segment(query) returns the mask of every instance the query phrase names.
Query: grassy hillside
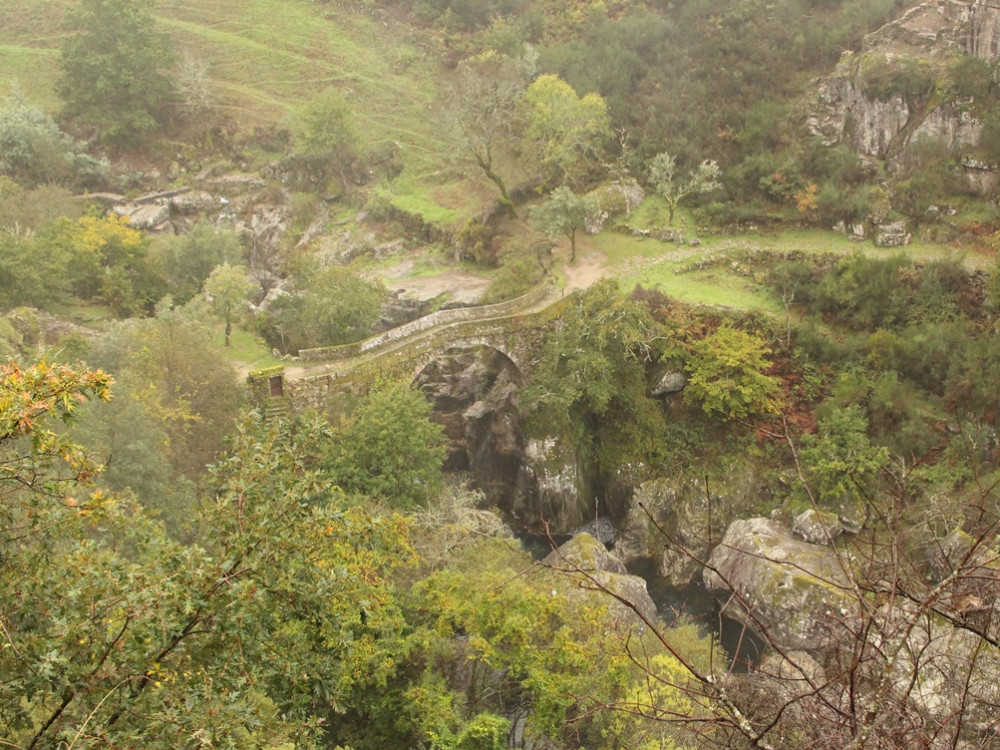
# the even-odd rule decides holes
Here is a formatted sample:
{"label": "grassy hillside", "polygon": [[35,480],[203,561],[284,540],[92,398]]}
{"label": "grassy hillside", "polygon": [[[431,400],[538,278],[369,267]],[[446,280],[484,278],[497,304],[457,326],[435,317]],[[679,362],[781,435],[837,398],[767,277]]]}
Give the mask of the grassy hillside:
{"label": "grassy hillside", "polygon": [[[333,88],[347,97],[369,150],[394,144],[404,171],[384,194],[408,210],[450,220],[480,200],[490,200],[491,193],[478,187],[479,177],[469,169],[470,184],[441,123],[438,98],[442,72],[430,39],[384,14],[377,15],[304,0],[245,0],[236,7],[211,0],[157,3],[156,15],[163,28],[170,33],[180,54],[188,53],[208,64],[208,75],[214,97],[212,119],[241,134],[287,127],[296,108],[327,88]],[[16,85],[32,103],[56,113],[61,105],[53,89],[58,73],[61,22],[70,0],[25,0],[0,6],[0,94],[6,95]]]}

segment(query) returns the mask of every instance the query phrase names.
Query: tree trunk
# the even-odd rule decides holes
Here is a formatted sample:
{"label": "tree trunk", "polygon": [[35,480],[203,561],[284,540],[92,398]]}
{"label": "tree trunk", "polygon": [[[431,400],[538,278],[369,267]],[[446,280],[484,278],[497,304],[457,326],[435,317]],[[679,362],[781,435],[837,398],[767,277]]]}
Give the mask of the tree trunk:
{"label": "tree trunk", "polygon": [[510,197],[505,184],[502,178],[499,174],[492,170],[492,156],[488,153],[486,159],[474,150],[472,150],[477,162],[487,178],[497,186],[501,194],[501,203],[513,218],[517,216],[514,203]]}
{"label": "tree trunk", "polygon": [[226,321],[225,334],[225,346],[230,348],[231,342],[231,323],[228,317]]}

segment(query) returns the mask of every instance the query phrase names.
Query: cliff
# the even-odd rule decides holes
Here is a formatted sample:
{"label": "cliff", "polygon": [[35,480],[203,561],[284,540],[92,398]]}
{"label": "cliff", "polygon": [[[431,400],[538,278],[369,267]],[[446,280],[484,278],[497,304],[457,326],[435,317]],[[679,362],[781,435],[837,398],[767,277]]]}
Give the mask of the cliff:
{"label": "cliff", "polygon": [[913,144],[926,139],[937,141],[959,156],[971,185],[981,190],[995,187],[995,166],[981,156],[982,127],[995,95],[979,96],[970,93],[970,79],[962,59],[972,56],[994,66],[1000,56],[1000,0],[930,0],[914,7],[896,20],[867,36],[860,52],[845,52],[832,75],[819,81],[817,97],[808,118],[809,128],[829,145],[846,144],[861,154],[885,163],[890,172],[899,168]]}

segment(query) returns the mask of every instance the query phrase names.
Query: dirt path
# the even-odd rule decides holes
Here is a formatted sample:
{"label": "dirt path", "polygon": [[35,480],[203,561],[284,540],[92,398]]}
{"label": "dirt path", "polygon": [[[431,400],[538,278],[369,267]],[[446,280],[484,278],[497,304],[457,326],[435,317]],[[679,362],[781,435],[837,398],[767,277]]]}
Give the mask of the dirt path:
{"label": "dirt path", "polygon": [[581,244],[576,262],[571,264],[566,262],[566,257],[561,258],[562,270],[566,278],[565,292],[569,292],[579,289],[586,289],[605,276],[607,259],[604,254],[594,251],[589,251]]}
{"label": "dirt path", "polygon": [[433,300],[443,295],[448,295],[448,301],[474,306],[484,295],[491,282],[488,277],[464,270],[444,269],[439,273],[424,276],[408,277],[414,272],[415,262],[411,259],[406,259],[397,265],[371,273],[372,277],[378,279],[390,291],[399,293],[401,297],[420,301]]}

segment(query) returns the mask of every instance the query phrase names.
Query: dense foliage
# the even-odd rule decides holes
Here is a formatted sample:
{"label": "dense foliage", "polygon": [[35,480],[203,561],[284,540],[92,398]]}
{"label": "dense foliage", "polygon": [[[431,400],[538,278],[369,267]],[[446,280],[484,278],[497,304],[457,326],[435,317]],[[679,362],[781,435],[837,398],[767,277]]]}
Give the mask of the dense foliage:
{"label": "dense foliage", "polygon": [[172,50],[169,37],[157,27],[147,0],[83,0],[67,15],[66,26],[67,34],[62,48],[61,73],[58,89],[69,115],[83,125],[94,127],[103,139],[113,142],[129,141],[154,128],[163,117],[171,92],[171,84],[166,72],[172,65]]}
{"label": "dense foliage", "polygon": [[[390,113],[372,106],[367,72],[316,69],[292,100],[254,90],[271,123],[241,129],[212,98],[209,65],[188,54],[171,83],[172,47],[146,0],[81,0],[67,13],[58,92],[66,108],[58,122],[17,92],[0,102],[0,587],[0,741],[16,747],[324,747],[495,750],[506,746],[631,748],[865,746],[877,726],[902,747],[931,725],[912,705],[894,702],[892,642],[872,640],[883,603],[903,596],[903,616],[977,638],[983,654],[997,647],[995,628],[975,619],[994,612],[997,455],[1000,263],[989,276],[942,244],[897,253],[864,246],[836,253],[768,251],[770,223],[868,228],[903,215],[924,225],[918,240],[957,240],[991,258],[1000,248],[995,206],[979,201],[975,219],[952,219],[944,203],[970,190],[954,151],[927,139],[879,163],[808,133],[796,104],[810,82],[888,17],[912,3],[899,0],[616,2],[385,0],[311,8],[310,24],[358,16],[366,33],[402,40],[378,86],[405,93]],[[323,375],[331,420],[268,400],[266,416],[246,410],[235,370],[259,355],[233,354],[254,328],[283,367],[302,349],[359,341],[401,312],[376,277],[391,263],[418,273],[463,259],[492,274],[491,302],[522,294],[552,272],[551,241],[567,238],[573,286],[588,286],[518,320],[526,354],[489,438],[510,452],[515,492],[570,496],[638,536],[660,535],[698,570],[725,523],[750,512],[789,522],[808,509],[832,525],[823,535],[845,548],[861,624],[826,654],[829,677],[799,705],[772,709],[777,691],[717,670],[716,645],[688,625],[646,620],[587,566],[539,564],[521,550],[487,502],[511,500],[452,485],[442,474],[447,442],[424,394],[385,376],[333,401],[334,366]],[[976,158],[1000,155],[1000,106],[989,64],[963,55],[927,60],[864,53],[847,57],[866,96],[921,111],[936,101],[956,102],[984,125]],[[658,291],[577,275],[577,240],[597,219],[608,222],[594,254],[634,282],[671,265],[679,294],[696,266],[714,301],[736,306],[745,292],[773,314],[683,304]],[[170,185],[157,201],[177,234],[144,232],[105,207],[132,211],[123,196],[74,196],[70,191],[110,188],[135,196]],[[649,480],[671,485],[665,517],[628,505]],[[995,738],[957,710],[952,745]],[[468,430],[473,409],[452,417],[451,433]],[[114,168],[99,157],[99,143],[119,148]],[[170,15],[172,34],[199,25]],[[525,446],[558,445],[540,459]],[[747,234],[711,237],[734,224]]]}
{"label": "dense foliage", "polygon": [[[510,725],[503,715],[528,697],[535,707],[526,729],[530,734],[627,743],[630,736],[647,734],[643,722],[589,715],[580,697],[599,707],[641,692],[643,672],[605,635],[608,621],[599,600],[553,595],[561,576],[520,576],[531,560],[500,539],[468,543],[447,569],[426,571],[409,593],[396,587],[394,573],[413,564],[407,521],[397,516],[378,516],[346,501],[339,489],[313,467],[325,441],[352,439],[314,420],[292,425],[246,417],[238,421],[230,447],[211,469],[210,489],[198,511],[199,530],[187,545],[170,539],[139,505],[91,484],[101,468],[51,426],[56,418],[72,419],[87,397],[109,398],[109,377],[100,372],[42,365],[27,368],[5,365],[0,382],[3,519],[0,611],[7,648],[0,650],[4,679],[0,708],[4,737],[24,748],[78,742],[172,747],[192,740],[217,745],[321,747],[340,740],[359,748],[393,746],[467,748],[500,747]],[[669,673],[678,669],[669,654],[650,640],[638,648]],[[455,681],[444,664],[469,664],[476,675],[471,682]],[[680,689],[662,689],[662,698],[690,710]],[[677,642],[701,649],[690,629],[677,631]],[[359,409],[355,423],[373,422],[372,405]],[[481,688],[498,681],[510,684],[498,696]],[[704,649],[690,658],[709,659]]]}

